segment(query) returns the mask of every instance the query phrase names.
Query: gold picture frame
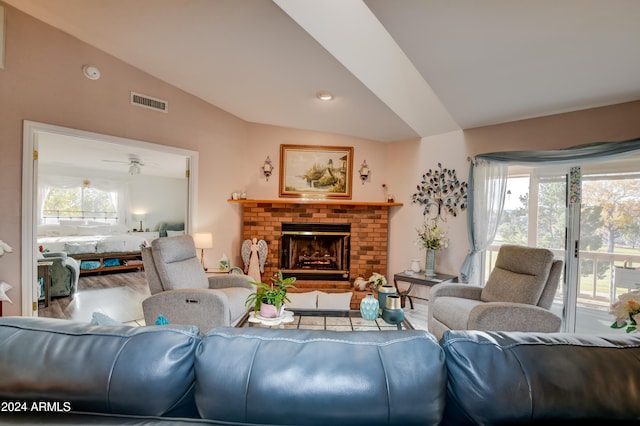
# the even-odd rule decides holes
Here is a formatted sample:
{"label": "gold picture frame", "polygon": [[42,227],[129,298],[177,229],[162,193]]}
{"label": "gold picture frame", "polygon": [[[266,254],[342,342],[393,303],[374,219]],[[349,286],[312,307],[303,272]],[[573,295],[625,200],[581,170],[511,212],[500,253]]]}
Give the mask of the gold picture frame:
{"label": "gold picture frame", "polygon": [[280,145],[280,176],[279,191],[280,197],[314,198],[327,199],[335,198],[340,199],[352,199],[353,153],[353,147],[296,145]]}

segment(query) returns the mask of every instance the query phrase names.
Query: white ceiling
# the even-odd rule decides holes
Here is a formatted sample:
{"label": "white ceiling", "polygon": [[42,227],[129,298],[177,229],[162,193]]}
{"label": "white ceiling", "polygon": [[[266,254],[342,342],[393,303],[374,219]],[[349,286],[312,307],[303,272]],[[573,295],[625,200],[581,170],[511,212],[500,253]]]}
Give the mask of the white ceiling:
{"label": "white ceiling", "polygon": [[[382,141],[392,141],[618,103],[640,99],[640,0],[183,0],[3,0],[13,6],[249,122],[338,133]],[[330,90],[337,96],[333,102],[321,103],[313,97],[318,90]]]}
{"label": "white ceiling", "polygon": [[[107,138],[99,139],[49,132],[39,132],[38,136],[39,172],[45,174],[70,174],[72,170],[81,176],[104,177],[117,177],[121,179],[135,179],[139,176],[159,176],[180,179],[185,179],[188,159],[185,155],[172,153],[165,150],[150,149],[142,146],[111,142]],[[129,175],[130,157],[138,159],[141,166],[140,175]]]}

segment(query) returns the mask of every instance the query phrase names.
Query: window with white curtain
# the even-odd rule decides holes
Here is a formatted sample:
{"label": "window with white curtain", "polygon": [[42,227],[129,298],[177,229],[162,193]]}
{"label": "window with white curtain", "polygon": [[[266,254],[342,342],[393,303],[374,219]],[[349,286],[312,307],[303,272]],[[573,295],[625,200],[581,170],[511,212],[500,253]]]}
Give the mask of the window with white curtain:
{"label": "window with white curtain", "polygon": [[79,219],[97,221],[112,224],[127,224],[126,218],[130,216],[128,205],[128,183],[106,180],[91,180],[60,176],[45,176],[40,179],[38,199],[39,209],[39,224],[57,224],[62,219]]}

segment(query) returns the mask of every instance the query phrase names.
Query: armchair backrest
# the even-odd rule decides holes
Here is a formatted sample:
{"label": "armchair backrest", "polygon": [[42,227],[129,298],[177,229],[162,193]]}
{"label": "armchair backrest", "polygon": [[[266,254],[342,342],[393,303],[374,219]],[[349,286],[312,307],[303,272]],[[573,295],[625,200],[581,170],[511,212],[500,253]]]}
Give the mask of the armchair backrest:
{"label": "armchair backrest", "polygon": [[563,271],[563,266],[564,264],[562,260],[554,260],[550,270],[548,279],[543,291],[540,297],[540,301],[538,302],[538,306],[546,309],[550,309],[552,305],[560,280],[561,275]]}
{"label": "armchair backrest", "polygon": [[201,288],[205,289],[209,287],[207,278],[203,268],[198,258],[193,238],[189,235],[162,237],[152,241],[151,246],[142,250],[143,259],[148,283],[152,294],[163,291],[185,288]]}
{"label": "armchair backrest", "polygon": [[[489,302],[493,301],[522,303],[541,306],[540,303],[551,305],[562,267],[562,260],[559,265],[554,265],[554,256],[552,252],[546,249],[512,245],[504,245],[499,250],[495,266],[481,294],[481,300]],[[552,285],[547,289],[548,284]],[[553,265],[553,274],[551,274]]]}

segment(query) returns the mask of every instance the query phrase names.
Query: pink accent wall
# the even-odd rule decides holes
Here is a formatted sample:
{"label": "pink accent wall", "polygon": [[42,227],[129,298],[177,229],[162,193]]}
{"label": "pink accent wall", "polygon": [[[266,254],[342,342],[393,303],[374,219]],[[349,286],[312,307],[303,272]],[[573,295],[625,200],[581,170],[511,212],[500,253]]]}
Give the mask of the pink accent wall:
{"label": "pink accent wall", "polygon": [[[6,46],[5,69],[0,72],[0,237],[15,250],[0,259],[0,279],[14,286],[9,294],[14,304],[3,304],[4,315],[21,315],[21,226],[22,122],[28,120],[194,150],[200,154],[199,181],[195,231],[206,230],[214,233],[214,248],[205,254],[206,264],[216,264],[222,254],[227,253],[233,265],[242,265],[239,254],[242,235],[242,211],[239,205],[225,202],[234,190],[246,190],[250,199],[277,199],[280,144],[305,144],[354,146],[354,170],[366,159],[372,171],[371,181],[364,185],[354,178],[353,201],[380,201],[383,195],[380,184],[385,183],[398,201],[405,204],[390,211],[388,276],[409,267],[410,259],[425,256],[414,244],[415,230],[422,221],[421,208],[410,204],[410,197],[422,173],[441,162],[443,166],[457,169],[461,180],[467,180],[468,166],[465,158],[479,153],[505,150],[558,148],[598,141],[616,141],[640,136],[640,102],[636,102],[450,133],[421,139],[384,143],[335,134],[248,123],[191,95],[2,3],[6,14]],[[466,237],[466,211],[458,217],[447,222],[451,238],[451,246],[437,257],[436,266],[440,272],[457,274],[468,248]],[[164,114],[128,105],[130,90],[169,101],[169,114]],[[274,174],[268,182],[260,173],[260,166],[268,154],[276,167]],[[81,67],[86,64],[97,66],[103,75],[98,81],[91,81],[83,76]]]}

